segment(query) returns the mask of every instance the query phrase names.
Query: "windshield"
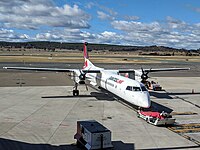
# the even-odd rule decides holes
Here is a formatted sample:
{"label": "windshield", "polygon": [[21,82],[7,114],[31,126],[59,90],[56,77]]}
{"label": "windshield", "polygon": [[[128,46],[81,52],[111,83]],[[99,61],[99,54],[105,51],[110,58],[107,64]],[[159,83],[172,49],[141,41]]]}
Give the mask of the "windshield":
{"label": "windshield", "polygon": [[140,87],[133,87],[133,91],[141,91]]}
{"label": "windshield", "polygon": [[147,91],[146,87],[145,86],[141,86],[142,91]]}
{"label": "windshield", "polygon": [[133,91],[141,91],[140,87],[128,86],[127,86],[126,90]]}

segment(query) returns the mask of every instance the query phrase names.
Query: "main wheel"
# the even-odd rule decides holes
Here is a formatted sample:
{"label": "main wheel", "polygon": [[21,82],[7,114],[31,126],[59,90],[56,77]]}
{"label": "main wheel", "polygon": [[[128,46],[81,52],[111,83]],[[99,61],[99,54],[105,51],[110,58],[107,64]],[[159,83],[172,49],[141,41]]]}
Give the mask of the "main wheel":
{"label": "main wheel", "polygon": [[79,90],[73,90],[73,96],[79,96]]}
{"label": "main wheel", "polygon": [[80,148],[81,147],[81,143],[77,140],[76,144],[77,148]]}

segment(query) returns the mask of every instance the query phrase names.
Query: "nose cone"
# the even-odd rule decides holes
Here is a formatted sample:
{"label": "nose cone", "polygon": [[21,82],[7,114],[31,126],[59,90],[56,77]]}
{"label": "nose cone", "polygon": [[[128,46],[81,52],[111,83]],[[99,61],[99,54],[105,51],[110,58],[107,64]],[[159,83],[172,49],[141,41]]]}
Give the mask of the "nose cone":
{"label": "nose cone", "polygon": [[150,99],[146,99],[148,100],[144,101],[141,107],[145,108],[149,108],[151,105],[151,103]]}
{"label": "nose cone", "polygon": [[139,99],[139,101],[140,107],[147,108],[149,108],[151,105],[150,97],[148,93],[142,93]]}

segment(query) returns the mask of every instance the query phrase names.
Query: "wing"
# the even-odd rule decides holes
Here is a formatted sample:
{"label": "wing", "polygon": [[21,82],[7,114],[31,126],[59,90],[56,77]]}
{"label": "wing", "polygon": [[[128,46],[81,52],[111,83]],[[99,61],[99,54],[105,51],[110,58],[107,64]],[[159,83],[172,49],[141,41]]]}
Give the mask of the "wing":
{"label": "wing", "polygon": [[186,70],[190,70],[190,68],[159,68],[157,69],[144,69],[145,72],[156,72],[169,71],[175,71]]}
{"label": "wing", "polygon": [[[73,72],[77,70],[80,70],[85,73],[99,73],[103,70],[90,70],[78,69],[74,69],[58,68],[43,68],[27,67],[3,67],[4,69],[21,70],[25,70],[38,71],[42,71],[59,72]],[[150,73],[148,72],[153,72],[170,71],[187,70],[190,70],[190,68],[162,68],[158,69],[143,69],[144,71]],[[121,69],[117,70],[105,70],[108,71],[119,73],[126,73],[138,71],[142,71],[141,70],[129,69]]]}
{"label": "wing", "polygon": [[123,69],[115,70],[111,70],[109,71],[120,73],[130,73],[135,72],[140,73],[141,72],[142,74],[142,70],[147,73],[152,72],[156,72],[171,71],[175,71],[186,70],[190,70],[190,68],[162,68],[154,69],[150,68],[152,69]]}
{"label": "wing", "polygon": [[145,72],[149,72],[147,73],[151,72],[155,72],[170,71],[175,71],[186,70],[190,70],[190,68],[162,68],[154,69],[150,68],[152,69],[124,69],[114,70],[112,71],[117,71],[119,73],[127,73],[136,71],[137,72],[142,72],[142,70]]}
{"label": "wing", "polygon": [[99,73],[102,71],[100,70],[91,70],[77,69],[73,69],[59,68],[43,68],[29,67],[3,67],[3,69],[18,70],[23,70],[38,71],[42,71],[57,72],[71,72],[80,71],[86,73]]}
{"label": "wing", "polygon": [[23,70],[38,71],[44,71],[59,72],[72,72],[78,69],[70,69],[56,68],[41,68],[27,67],[2,67],[5,69],[19,70]]}

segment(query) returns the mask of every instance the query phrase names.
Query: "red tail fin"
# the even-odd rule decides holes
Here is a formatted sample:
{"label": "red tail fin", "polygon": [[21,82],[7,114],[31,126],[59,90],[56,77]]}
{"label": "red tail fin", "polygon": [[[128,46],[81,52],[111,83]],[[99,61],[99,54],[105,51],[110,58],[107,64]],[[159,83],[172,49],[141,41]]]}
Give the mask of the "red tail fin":
{"label": "red tail fin", "polygon": [[89,58],[87,50],[87,47],[88,43],[86,41],[84,44],[84,58],[87,59]]}
{"label": "red tail fin", "polygon": [[87,68],[87,67],[91,68],[92,67],[96,67],[90,62],[89,58],[87,48],[88,43],[86,41],[84,44],[84,50],[83,48],[84,52],[84,64],[83,69]]}
{"label": "red tail fin", "polygon": [[86,42],[85,41],[83,49],[84,53],[84,64],[83,68],[86,68],[88,65],[88,60],[87,59],[89,58],[87,50],[87,47],[88,43]]}

